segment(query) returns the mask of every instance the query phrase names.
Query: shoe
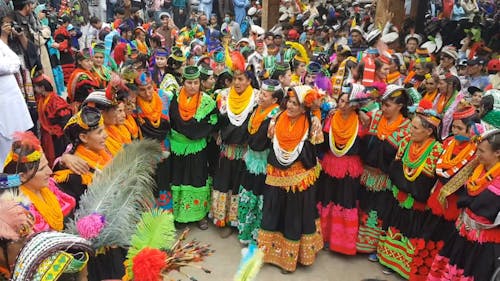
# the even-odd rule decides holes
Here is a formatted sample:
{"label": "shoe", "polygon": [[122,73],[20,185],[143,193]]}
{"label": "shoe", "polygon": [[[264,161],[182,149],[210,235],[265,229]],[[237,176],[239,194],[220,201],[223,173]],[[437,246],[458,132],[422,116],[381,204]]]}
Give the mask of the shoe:
{"label": "shoe", "polygon": [[389,268],[385,267],[384,267],[382,271],[384,273],[382,274],[388,275],[392,275],[395,271]]}
{"label": "shoe", "polygon": [[208,227],[208,223],[207,219],[203,218],[205,219],[203,219],[199,221],[198,222],[198,228],[202,230],[207,230],[209,226]]}
{"label": "shoe", "polygon": [[378,258],[376,253],[371,253],[373,254],[369,254],[368,259],[369,261],[374,262],[378,262]]}
{"label": "shoe", "polygon": [[224,239],[228,237],[232,234],[233,230],[231,227],[227,226],[223,228],[221,228],[219,229],[219,233],[220,237]]}
{"label": "shoe", "polygon": [[329,251],[330,250],[329,245],[330,244],[325,242],[324,245],[323,250],[325,251]]}

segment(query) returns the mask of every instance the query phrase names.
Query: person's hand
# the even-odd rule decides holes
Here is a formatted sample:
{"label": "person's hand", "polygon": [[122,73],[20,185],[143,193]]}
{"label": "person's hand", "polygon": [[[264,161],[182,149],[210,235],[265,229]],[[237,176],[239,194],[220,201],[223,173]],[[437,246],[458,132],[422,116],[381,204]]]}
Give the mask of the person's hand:
{"label": "person's hand", "polygon": [[370,126],[370,120],[371,122],[370,118],[365,112],[361,111],[359,113],[359,117],[360,121],[363,126],[363,127],[368,128],[369,124]]}
{"label": "person's hand", "polygon": [[55,42],[53,43],[52,43],[51,47],[53,48],[57,48],[55,49],[59,48],[60,44],[56,42]]}
{"label": "person's hand", "polygon": [[9,35],[11,34],[13,29],[12,28],[12,24],[10,23],[3,23],[1,27],[2,33]]}
{"label": "person's hand", "polygon": [[61,157],[61,164],[72,171],[73,172],[79,175],[81,175],[89,172],[89,167],[87,163],[82,159],[74,155],[65,153]]}
{"label": "person's hand", "polygon": [[17,37],[21,37],[26,35],[24,33],[23,31],[19,32],[14,28],[12,28],[12,34]]}

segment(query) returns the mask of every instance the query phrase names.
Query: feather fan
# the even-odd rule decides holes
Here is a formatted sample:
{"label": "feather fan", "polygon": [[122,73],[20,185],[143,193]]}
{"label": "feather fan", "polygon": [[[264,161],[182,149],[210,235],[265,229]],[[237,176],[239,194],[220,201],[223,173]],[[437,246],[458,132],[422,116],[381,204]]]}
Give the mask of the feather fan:
{"label": "feather fan", "polygon": [[28,226],[30,225],[30,221],[27,214],[26,210],[20,205],[16,202],[12,200],[6,200],[0,199],[0,237],[12,240],[16,240],[19,239],[19,234],[18,230],[23,228],[23,225]]}
{"label": "feather fan", "polygon": [[309,58],[306,50],[303,45],[300,44],[296,42],[287,41],[285,44],[298,51],[300,55],[306,62],[306,64],[309,64],[310,59]]}
{"label": "feather fan", "polygon": [[264,253],[254,244],[250,244],[248,248],[243,250],[247,250],[242,259],[240,265],[240,267],[237,273],[234,277],[233,281],[250,281],[254,280],[259,272],[263,262]]}
{"label": "feather fan", "polygon": [[136,232],[132,237],[130,247],[128,251],[126,265],[127,275],[131,278],[133,278],[133,274],[132,270],[134,257],[138,255],[140,251],[146,248],[157,249],[170,249],[176,240],[176,230],[174,224],[174,218],[172,212],[166,212],[160,209],[154,209],[142,214],[140,223],[137,226]]}
{"label": "feather fan", "polygon": [[75,218],[68,224],[68,232],[79,235],[91,241],[95,249],[106,246],[116,246],[127,247],[139,221],[142,212],[148,209],[154,200],[153,191],[155,184],[153,176],[156,165],[161,160],[162,151],[159,143],[152,140],[143,140],[126,146],[117,154],[113,160],[102,172],[95,175],[93,181],[81,198],[80,207],[75,213]]}

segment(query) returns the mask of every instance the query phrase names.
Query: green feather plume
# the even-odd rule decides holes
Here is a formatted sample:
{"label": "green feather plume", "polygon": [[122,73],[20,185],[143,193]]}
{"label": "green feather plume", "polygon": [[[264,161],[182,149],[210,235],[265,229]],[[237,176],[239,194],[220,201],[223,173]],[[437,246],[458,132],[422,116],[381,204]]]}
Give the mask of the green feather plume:
{"label": "green feather plume", "polygon": [[81,219],[91,215],[97,214],[104,217],[105,222],[97,237],[90,239],[95,250],[107,246],[113,246],[128,247],[132,236],[136,230],[136,224],[141,220],[141,215],[154,201],[153,191],[155,184],[153,176],[155,169],[161,158],[162,152],[160,144],[153,140],[141,140],[125,146],[103,170],[102,173],[96,173],[92,183],[81,197],[79,209],[75,213],[75,218],[69,222],[67,229],[68,233],[78,234],[77,222]]}
{"label": "green feather plume", "polygon": [[264,254],[263,251],[256,246],[251,244],[249,247],[247,252],[243,258],[240,267],[233,280],[236,281],[251,281],[255,279],[260,270],[263,263]]}
{"label": "green feather plume", "polygon": [[137,226],[137,229],[131,240],[131,245],[128,251],[126,265],[127,275],[133,280],[133,274],[132,270],[133,264],[133,259],[139,252],[145,248],[162,249],[170,249],[176,240],[176,230],[174,224],[174,215],[170,212],[166,212],[160,209],[154,209],[142,214],[141,220]]}

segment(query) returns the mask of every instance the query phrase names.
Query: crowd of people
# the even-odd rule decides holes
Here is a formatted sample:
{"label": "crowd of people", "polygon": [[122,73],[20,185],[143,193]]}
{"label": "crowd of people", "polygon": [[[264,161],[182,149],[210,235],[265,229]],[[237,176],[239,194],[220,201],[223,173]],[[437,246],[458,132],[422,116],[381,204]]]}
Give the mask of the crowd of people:
{"label": "crowd of people", "polygon": [[[262,8],[260,1],[201,0],[197,7],[188,1],[106,1],[105,19],[88,13],[86,2],[17,0],[0,0],[2,6],[0,44],[0,160],[3,165],[0,200],[4,216],[26,214],[1,226],[0,272],[5,279],[21,280],[14,268],[17,247],[9,246],[43,231],[70,232],[74,221],[81,237],[73,236],[73,243],[85,248],[85,238],[92,242],[110,218],[90,213],[84,222],[92,226],[82,232],[79,214],[88,211],[95,177],[114,164],[114,159],[136,143],[152,139],[161,146],[154,167],[154,200],[137,203],[137,213],[146,205],[172,214],[178,229],[191,222],[204,231],[213,223],[223,239],[235,233],[242,244],[258,245],[265,263],[277,265],[285,275],[295,272],[298,264],[311,265],[322,249],[346,255],[367,254],[368,260],[382,264],[384,273],[396,273],[408,280],[491,280],[500,268],[500,52],[499,15],[495,1],[479,0],[405,1],[406,19],[397,27],[391,11],[377,12],[376,2],[365,4],[348,1],[280,1],[279,22],[267,31],[260,27]],[[132,280],[126,244],[101,245],[90,257],[69,251],[70,259],[80,265],[47,270],[48,266],[36,268],[36,274],[88,272],[88,280],[123,279]],[[152,262],[158,253],[143,251],[140,260]],[[60,280],[84,280],[81,274],[63,274]],[[59,256],[44,263],[62,262]],[[129,185],[122,192],[132,192]]]}

